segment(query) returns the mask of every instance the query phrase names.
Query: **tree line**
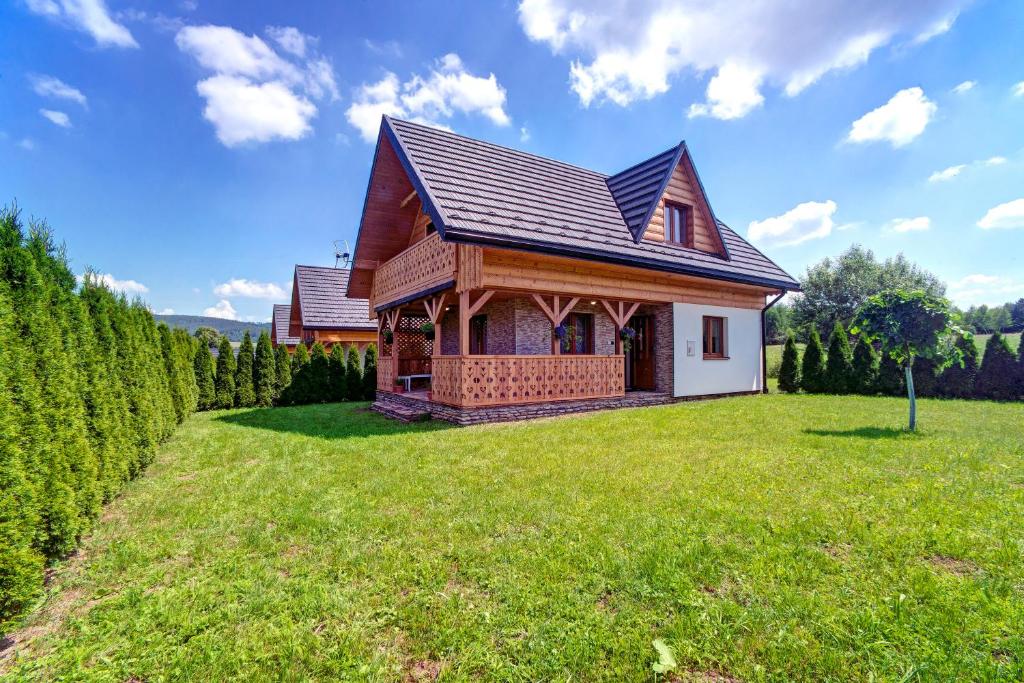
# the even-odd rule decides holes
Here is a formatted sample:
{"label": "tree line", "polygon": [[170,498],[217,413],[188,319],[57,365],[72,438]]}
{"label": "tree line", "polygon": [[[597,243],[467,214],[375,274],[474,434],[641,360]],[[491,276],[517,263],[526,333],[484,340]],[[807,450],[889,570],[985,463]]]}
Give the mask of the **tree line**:
{"label": "tree line", "polygon": [[[801,357],[795,335],[791,332],[786,339],[779,376],[779,389],[788,392],[903,396],[906,392],[905,370],[890,356],[881,354],[874,344],[858,337],[852,347],[849,334],[842,324],[836,321],[830,336],[827,352],[816,329],[810,331],[809,340]],[[1024,400],[1024,341],[1019,346],[1016,357],[1004,336],[996,332],[987,341],[983,358],[979,364],[978,351],[972,339],[964,335],[957,336],[954,343],[962,362],[955,362],[944,368],[934,358],[922,357],[914,360],[911,371],[916,396],[969,399]]]}
{"label": "tree line", "polygon": [[198,344],[185,332],[157,324],[145,304],[115,293],[89,273],[78,282],[45,222],[31,221],[26,229],[17,206],[0,208],[0,627],[31,604],[42,591],[45,565],[72,552],[105,503],[154,459],[156,447],[197,407],[198,393],[192,362]]}
{"label": "tree line", "polygon": [[213,340],[207,327],[195,331],[198,348],[193,360],[194,379],[198,389],[198,410],[206,410],[245,407],[262,407],[334,402],[346,400],[371,400],[375,397],[377,378],[377,350],[373,343],[369,346],[362,361],[355,346],[332,345],[330,354],[323,343],[317,342],[310,348],[300,342],[291,356],[283,344],[273,348],[269,334],[262,331],[254,348],[250,333],[246,330],[236,355],[226,335],[216,342],[217,357],[215,362],[211,350]]}

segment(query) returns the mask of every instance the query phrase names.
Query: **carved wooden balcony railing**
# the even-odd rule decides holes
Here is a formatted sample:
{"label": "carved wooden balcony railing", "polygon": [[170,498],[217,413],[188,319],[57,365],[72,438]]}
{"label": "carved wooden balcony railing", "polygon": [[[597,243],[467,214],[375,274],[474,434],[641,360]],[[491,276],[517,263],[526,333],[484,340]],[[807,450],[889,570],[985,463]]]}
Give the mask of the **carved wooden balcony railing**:
{"label": "carved wooden balcony railing", "polygon": [[457,264],[456,244],[443,242],[439,235],[435,233],[408,248],[376,269],[374,275],[371,304],[374,308],[455,280]]}
{"label": "carved wooden balcony railing", "polygon": [[493,406],[593,398],[619,397],[624,395],[624,361],[622,355],[601,356],[593,355],[489,355],[485,356],[434,356],[431,386],[433,401],[461,407]]}
{"label": "carved wooden balcony railing", "polygon": [[382,356],[378,358],[377,373],[377,390],[390,392],[394,391],[394,383],[392,359],[391,356]]}

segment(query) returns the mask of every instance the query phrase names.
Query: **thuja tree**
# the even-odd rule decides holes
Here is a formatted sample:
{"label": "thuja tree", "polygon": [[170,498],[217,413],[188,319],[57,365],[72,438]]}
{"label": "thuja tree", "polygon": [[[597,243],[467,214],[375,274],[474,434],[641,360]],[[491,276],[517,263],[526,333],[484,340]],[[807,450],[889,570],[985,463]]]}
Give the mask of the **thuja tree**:
{"label": "thuja tree", "polygon": [[[1024,335],[1018,340],[1017,373],[1017,394],[1019,398],[1024,399]],[[1024,299],[1021,299],[1018,304],[1024,305]]]}
{"label": "thuja tree", "polygon": [[346,384],[347,398],[350,400],[361,400],[363,396],[361,363],[359,353],[356,347],[353,345],[348,348],[346,364]]}
{"label": "thuja tree", "polygon": [[343,401],[347,396],[347,388],[346,363],[343,345],[339,343],[335,343],[332,347],[329,358],[328,369],[328,386],[329,400],[336,402]]}
{"label": "thuja tree", "polygon": [[[376,345],[371,343],[366,350],[364,359],[363,378],[363,396],[364,400],[374,400],[376,396],[377,380],[377,361],[378,355]],[[1024,364],[1024,358],[1021,363]]]}
{"label": "thuja tree", "polygon": [[235,406],[240,407],[250,407],[255,405],[256,397],[253,385],[253,373],[254,351],[250,333],[247,329],[240,345],[236,362],[235,381]]}
{"label": "thuja tree", "polygon": [[825,370],[826,370],[824,352],[821,340],[816,329],[812,329],[809,336],[809,341],[803,355],[801,371],[801,386],[807,393],[821,393],[826,391]]}
{"label": "thuja tree", "polygon": [[301,367],[308,363],[310,359],[309,351],[305,344],[300,342],[296,347],[293,353],[291,361],[291,373],[293,378]]}
{"label": "thuja tree", "polygon": [[976,380],[976,395],[981,398],[997,400],[1011,400],[1017,397],[1017,364],[1012,351],[1006,339],[997,331],[987,341],[981,367]]}
{"label": "thuja tree", "polygon": [[276,347],[275,352],[275,367],[276,373],[274,387],[274,400],[279,399],[283,391],[291,382],[291,358],[285,345],[281,344]]}
{"label": "thuja tree", "polygon": [[304,403],[322,403],[329,400],[329,362],[325,347],[319,340],[313,346],[310,352],[310,362],[299,372],[304,372],[307,376],[305,383],[305,398]]}
{"label": "thuja tree", "polygon": [[880,359],[871,342],[861,339],[856,344],[853,354],[853,369],[855,384],[854,389],[857,393],[865,395],[872,395],[879,392],[878,384],[880,367]]}
{"label": "thuja tree", "polygon": [[227,337],[222,335],[218,348],[218,356],[216,366],[215,390],[216,408],[230,408],[234,406],[235,398],[235,371],[234,352]]}
{"label": "thuja tree", "polygon": [[213,360],[209,347],[206,343],[200,343],[194,358],[194,371],[197,387],[197,402],[199,410],[211,410],[215,404],[215,390]]}
{"label": "thuja tree", "polygon": [[826,364],[825,379],[826,392],[837,394],[843,394],[852,393],[855,388],[855,380],[853,368],[852,355],[847,333],[841,322],[836,321],[831,334]]}
{"label": "thuja tree", "polygon": [[939,395],[949,398],[957,398],[966,399],[973,398],[975,393],[975,385],[978,369],[978,351],[973,339],[959,336],[955,343],[961,354],[962,363],[953,363],[943,371],[939,377]]}
{"label": "thuja tree", "polygon": [[255,363],[253,367],[253,381],[255,393],[255,401],[257,405],[266,407],[272,405],[275,391],[276,377],[276,371],[275,358],[270,337],[266,331],[262,331],[257,341],[255,356]]}
{"label": "thuja tree", "polygon": [[879,342],[883,352],[899,364],[903,369],[910,406],[909,415],[909,430],[916,430],[916,400],[912,372],[915,359],[924,358],[935,360],[939,369],[954,360],[960,362],[958,349],[949,343],[955,334],[966,334],[955,324],[948,300],[922,291],[889,290],[873,296],[858,310],[853,328],[854,333],[863,335],[866,340]]}
{"label": "thuja tree", "polygon": [[782,360],[779,376],[779,389],[785,392],[794,393],[798,391],[800,386],[799,359],[794,333],[790,332],[787,337],[783,351]]}

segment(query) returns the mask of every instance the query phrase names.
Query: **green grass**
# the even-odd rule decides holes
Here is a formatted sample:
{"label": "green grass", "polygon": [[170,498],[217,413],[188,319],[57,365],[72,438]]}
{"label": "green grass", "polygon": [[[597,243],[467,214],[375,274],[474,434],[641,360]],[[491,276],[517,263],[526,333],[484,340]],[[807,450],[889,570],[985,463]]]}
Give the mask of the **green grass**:
{"label": "green grass", "polygon": [[672,647],[681,678],[725,674],[744,680],[1021,680],[1024,671],[1024,405],[922,400],[918,435],[905,433],[906,401],[884,398],[773,395],[684,404],[527,423],[456,429],[433,423],[401,426],[350,404],[200,414],[187,421],[146,474],[113,503],[77,556],[58,569],[48,597],[0,661],[0,674],[15,680],[426,680],[438,672],[443,680],[654,680],[655,638]]}
{"label": "green grass", "polygon": [[[770,374],[777,377],[777,370],[781,365],[782,359],[783,345],[767,345],[766,350],[767,366],[770,370]],[[985,345],[991,335],[974,335],[975,344],[979,352],[979,362],[984,353]],[[1002,335],[1007,339],[1012,350],[1016,353],[1021,340],[1021,333],[1011,333]],[[802,356],[805,346],[803,344],[797,344],[799,350]],[[822,342],[827,345],[827,339]]]}

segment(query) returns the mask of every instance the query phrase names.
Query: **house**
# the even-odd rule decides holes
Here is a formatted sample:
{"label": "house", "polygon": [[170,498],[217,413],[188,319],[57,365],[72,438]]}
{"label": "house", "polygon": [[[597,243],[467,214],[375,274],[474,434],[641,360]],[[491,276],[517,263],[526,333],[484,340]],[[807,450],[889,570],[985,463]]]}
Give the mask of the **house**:
{"label": "house", "polygon": [[350,298],[366,298],[381,335],[376,409],[401,416],[420,411],[460,423],[508,419],[613,406],[666,402],[686,398],[752,393],[764,390],[764,311],[799,283],[715,216],[685,142],[611,176],[415,123],[384,117],[380,128],[347,289]]}
{"label": "house", "polygon": [[368,345],[377,340],[377,327],[369,315],[368,303],[366,299],[347,298],[346,294],[350,273],[349,269],[315,266],[295,265],[291,304],[289,308],[287,336],[308,345],[320,342],[329,350],[336,343],[356,346],[362,355]]}
{"label": "house", "polygon": [[276,348],[279,345],[284,345],[290,354],[292,353],[299,342],[299,337],[294,337],[289,334],[291,307],[290,305],[274,304],[273,308],[271,328],[271,337],[272,347]]}

